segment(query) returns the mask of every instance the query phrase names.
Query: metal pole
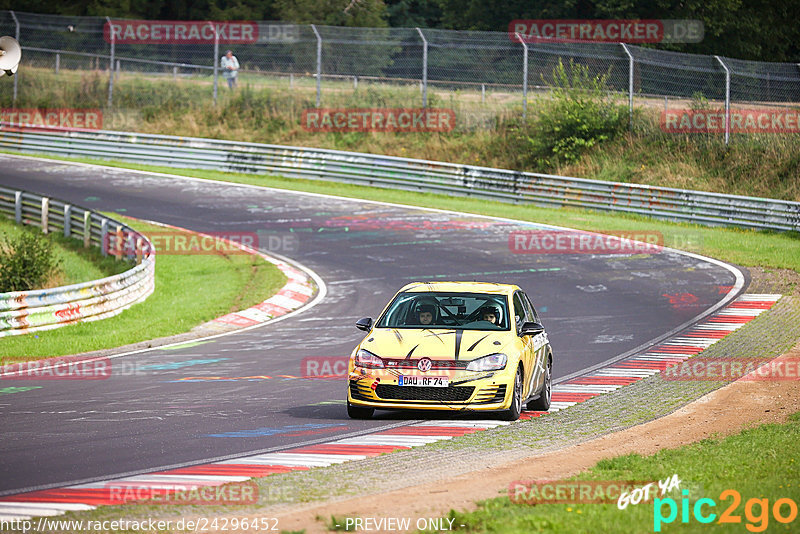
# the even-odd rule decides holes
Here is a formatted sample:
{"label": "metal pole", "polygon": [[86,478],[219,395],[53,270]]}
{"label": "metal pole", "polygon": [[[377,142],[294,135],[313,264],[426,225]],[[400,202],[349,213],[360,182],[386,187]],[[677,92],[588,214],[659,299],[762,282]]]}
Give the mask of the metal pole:
{"label": "metal pole", "polygon": [[523,59],[524,57],[523,68],[523,121],[527,121],[527,101],[528,79],[528,47],[526,42],[522,38],[519,33],[515,33],[515,35],[524,48],[524,52]]}
{"label": "metal pole", "polygon": [[320,106],[321,94],[321,72],[322,66],[321,62],[322,48],[322,41],[321,37],[314,24],[311,24],[311,27],[316,37],[317,41],[317,60],[316,83],[316,107],[319,108]]}
{"label": "metal pole", "polygon": [[109,74],[108,99],[107,103],[109,108],[112,108],[113,98],[114,67],[115,51],[115,34],[110,17],[107,16],[106,19],[109,25],[109,30],[111,38],[110,49]]}
{"label": "metal pole", "polygon": [[416,29],[423,42],[423,60],[422,83],[422,102],[423,108],[427,108],[427,82],[428,60],[428,42],[423,33],[418,26]]}
{"label": "metal pole", "polygon": [[718,61],[725,71],[726,75],[725,102],[725,144],[729,145],[730,129],[730,71],[720,57],[715,55],[715,59]]}
{"label": "metal pole", "polygon": [[55,74],[58,74],[60,69],[60,55],[61,54],[57,53],[55,59]]}
{"label": "metal pole", "polygon": [[214,45],[214,64],[213,62],[214,70],[213,97],[213,101],[215,106],[217,103],[218,92],[219,60],[219,34],[217,30],[216,25],[214,25],[214,32],[215,36]]}
{"label": "metal pole", "polygon": [[627,46],[625,43],[619,43],[622,47],[624,51],[627,55],[629,59],[629,125],[631,132],[633,129],[633,109],[634,87],[634,59]]}
{"label": "metal pole", "polygon": [[[16,105],[17,96],[18,94],[18,88],[19,70],[14,76],[13,85],[13,90],[12,105]],[[20,37],[20,26],[19,21],[13,10],[10,13],[15,23],[16,28],[15,37],[19,43]]]}

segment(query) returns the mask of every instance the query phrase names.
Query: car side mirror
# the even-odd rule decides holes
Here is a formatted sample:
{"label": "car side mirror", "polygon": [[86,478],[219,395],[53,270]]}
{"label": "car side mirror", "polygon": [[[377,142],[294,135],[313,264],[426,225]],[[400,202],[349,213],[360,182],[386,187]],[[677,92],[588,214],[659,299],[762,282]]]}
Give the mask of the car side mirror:
{"label": "car side mirror", "polygon": [[372,327],[373,322],[372,318],[367,317],[359,319],[356,323],[356,328],[363,331],[369,331]]}
{"label": "car side mirror", "polygon": [[539,334],[544,332],[544,328],[542,324],[535,322],[524,322],[520,330],[520,336],[535,335]]}

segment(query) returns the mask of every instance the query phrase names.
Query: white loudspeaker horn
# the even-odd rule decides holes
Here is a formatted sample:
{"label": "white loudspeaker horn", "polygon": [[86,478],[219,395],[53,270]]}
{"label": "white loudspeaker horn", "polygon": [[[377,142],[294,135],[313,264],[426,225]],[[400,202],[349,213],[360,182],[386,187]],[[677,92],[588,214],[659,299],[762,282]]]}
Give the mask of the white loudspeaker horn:
{"label": "white loudspeaker horn", "polygon": [[17,71],[19,63],[21,59],[21,48],[17,40],[9,36],[0,37],[0,71],[4,71],[7,75],[11,76]]}

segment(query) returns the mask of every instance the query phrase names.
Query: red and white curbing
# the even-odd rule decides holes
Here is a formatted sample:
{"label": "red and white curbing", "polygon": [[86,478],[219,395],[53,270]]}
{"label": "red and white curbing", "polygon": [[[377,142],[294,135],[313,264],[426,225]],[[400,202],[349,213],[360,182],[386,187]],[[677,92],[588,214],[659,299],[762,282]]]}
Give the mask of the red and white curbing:
{"label": "red and white curbing", "polygon": [[[102,505],[124,504],[125,495],[109,491],[109,487],[154,488],[179,488],[189,490],[244,481],[250,478],[332,465],[423,445],[512,423],[494,420],[437,420],[384,430],[370,434],[276,452],[106,481],[31,492],[0,498],[0,520],[22,520],[37,516],[54,516],[70,511],[90,510]],[[607,367],[554,386],[550,412],[558,411],[658,373],[670,366],[696,355],[772,307],[782,295],[749,294],[741,296],[732,303],[679,336],[663,342],[642,353],[615,363]],[[270,304],[286,310],[284,297],[295,301],[296,295],[284,295]],[[543,415],[548,412],[525,412],[520,419],[525,420]],[[287,286],[302,283],[288,274],[291,281]],[[288,290],[300,295],[307,295],[296,288]],[[245,315],[235,321],[254,320]]]}
{"label": "red and white curbing", "polygon": [[[212,238],[251,254],[256,255],[273,264],[287,277],[287,283],[273,296],[258,304],[247,309],[235,312],[217,318],[202,326],[216,326],[226,329],[251,327],[268,321],[291,312],[303,306],[313,295],[315,290],[311,277],[299,269],[284,261],[237,242],[219,237]],[[163,223],[152,221],[142,221],[158,226],[170,228],[203,237],[213,237],[202,233]]]}

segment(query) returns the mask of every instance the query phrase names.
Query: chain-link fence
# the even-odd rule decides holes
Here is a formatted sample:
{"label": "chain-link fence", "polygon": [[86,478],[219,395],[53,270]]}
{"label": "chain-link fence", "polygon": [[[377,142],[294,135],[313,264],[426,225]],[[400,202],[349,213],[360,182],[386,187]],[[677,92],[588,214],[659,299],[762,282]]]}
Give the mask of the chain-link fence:
{"label": "chain-link fence", "polygon": [[560,63],[581,65],[592,75],[605,75],[607,89],[631,107],[643,107],[656,115],[668,109],[701,105],[728,111],[723,127],[726,140],[734,127],[729,114],[732,107],[786,107],[800,102],[800,65],[785,63],[767,63],[665,51],[619,43],[525,42],[508,33],[399,28],[350,28],[263,22],[193,22],[135,21],[94,17],[69,17],[0,11],[0,35],[18,36],[23,49],[23,61],[16,77],[0,79],[0,107],[103,108],[106,128],[135,129],[130,113],[159,113],[159,109],[193,105],[213,105],[230,94],[219,59],[230,48],[240,63],[238,87],[281,89],[297,100],[297,107],[377,107],[384,106],[454,108],[462,127],[476,126],[464,123],[496,124],[498,118],[525,117],[529,97],[546,96],[553,83],[553,69]]}

